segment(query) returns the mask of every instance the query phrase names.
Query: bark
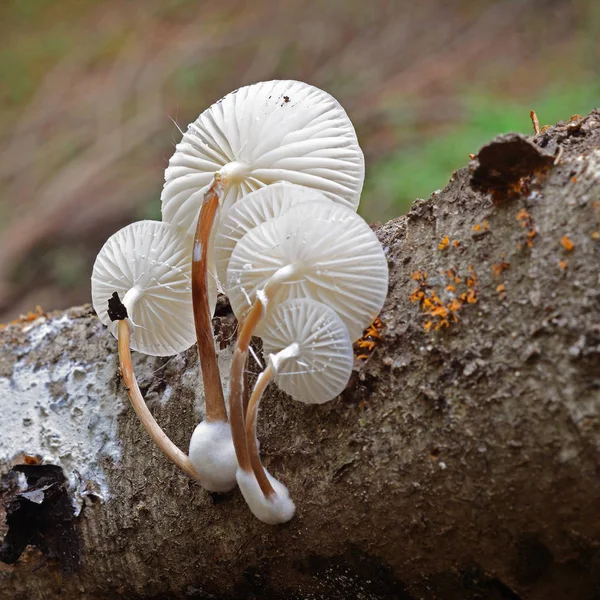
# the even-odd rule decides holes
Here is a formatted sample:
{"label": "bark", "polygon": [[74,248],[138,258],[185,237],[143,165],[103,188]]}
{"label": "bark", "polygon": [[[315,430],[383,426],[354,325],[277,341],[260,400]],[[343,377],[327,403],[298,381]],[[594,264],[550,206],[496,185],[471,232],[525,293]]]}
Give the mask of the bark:
{"label": "bark", "polygon": [[[239,493],[212,496],[175,469],[152,444],[135,417],[117,373],[117,344],[87,306],[0,331],[0,420],[4,524],[0,571],[0,598],[211,598],[590,599],[600,597],[600,239],[600,110],[558,125],[534,139],[516,135],[498,137],[428,200],[417,200],[408,215],[375,227],[389,257],[391,290],[382,314],[383,340],[366,360],[358,360],[349,387],[339,399],[319,407],[296,404],[271,385],[258,418],[262,454],[268,469],[288,485],[299,511],[286,526],[270,527],[252,518]],[[135,368],[156,419],[183,450],[202,413],[203,401],[195,348],[169,360],[136,356]],[[224,370],[230,362],[235,323],[226,303],[221,302],[214,324],[222,347],[219,359]]]}

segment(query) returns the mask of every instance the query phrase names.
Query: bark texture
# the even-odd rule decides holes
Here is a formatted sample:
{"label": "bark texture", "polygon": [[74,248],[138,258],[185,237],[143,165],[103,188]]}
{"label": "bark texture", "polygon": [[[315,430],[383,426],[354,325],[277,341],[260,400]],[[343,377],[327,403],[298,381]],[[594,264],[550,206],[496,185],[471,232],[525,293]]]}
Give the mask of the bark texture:
{"label": "bark texture", "polygon": [[[131,409],[116,371],[116,342],[87,307],[1,330],[0,374],[6,382],[0,401],[1,412],[22,411],[36,398],[16,381],[19,370],[29,368],[58,400],[41,422],[71,405],[64,427],[97,429],[71,396],[74,388],[85,394],[89,409],[112,423],[104,432],[105,443],[82,465],[75,459],[85,448],[53,453],[50,439],[49,454],[63,470],[37,464],[37,457],[4,456],[0,489],[4,507],[2,561],[0,565],[0,599],[100,598],[298,598],[499,599],[600,599],[600,110],[531,138],[511,134],[497,138],[429,200],[417,200],[408,215],[375,227],[390,260],[390,291],[382,316],[384,338],[367,360],[358,361],[349,387],[338,400],[318,407],[296,404],[271,385],[258,418],[262,453],[267,469],[287,484],[298,508],[296,518],[285,526],[268,527],[252,517],[238,492],[211,496],[175,469],[150,442]],[[172,360],[136,356],[135,370],[157,420],[183,450],[203,410],[195,348]],[[235,324],[226,303],[221,303],[214,322],[226,366]],[[23,426],[23,440],[36,439],[26,432],[31,423],[1,420],[2,436]],[[63,506],[81,501],[84,505],[76,518]],[[74,471],[83,472],[78,489],[72,488]],[[41,452],[23,442],[22,455]],[[61,385],[65,365],[74,365]],[[29,544],[18,560],[19,547]]]}

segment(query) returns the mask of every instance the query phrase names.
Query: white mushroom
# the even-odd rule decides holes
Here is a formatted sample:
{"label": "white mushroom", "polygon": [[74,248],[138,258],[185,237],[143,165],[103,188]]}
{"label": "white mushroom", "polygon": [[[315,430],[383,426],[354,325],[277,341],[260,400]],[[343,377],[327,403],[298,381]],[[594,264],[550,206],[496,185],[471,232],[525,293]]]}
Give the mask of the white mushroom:
{"label": "white mushroom", "polygon": [[[190,476],[199,480],[199,475],[188,458],[168,437],[157,423],[147,407],[136,380],[131,361],[130,347],[151,355],[172,355],[187,349],[193,344],[191,297],[190,290],[190,256],[175,228],[167,223],[141,221],[127,226],[109,238],[96,258],[92,276],[92,297],[94,307],[100,318],[117,338],[121,372],[133,407],[149,435],[170,460]],[[123,303],[119,297],[119,293],[124,294]]]}
{"label": "white mushroom", "polygon": [[[320,302],[307,298],[288,300],[278,305],[264,322],[262,337],[264,356],[273,356],[275,370],[272,374],[278,387],[298,401],[309,404],[318,404],[326,402],[338,396],[346,387],[354,361],[352,345],[348,331],[341,319],[333,309]],[[291,353],[291,348],[296,348],[295,353]]]}
{"label": "white mushroom", "polygon": [[211,413],[222,420],[227,418],[212,336],[208,307],[207,272],[209,268],[210,242],[219,206],[225,211],[244,195],[263,186],[282,181],[292,182],[319,190],[332,199],[354,208],[358,205],[364,177],[364,158],[351,122],[340,104],[329,94],[305,83],[294,81],[270,81],[243,87],[228,95],[205,111],[189,127],[171,160],[165,174],[165,183],[161,197],[163,219],[195,235],[193,252],[192,283],[195,322],[199,356],[205,391],[212,399]]}
{"label": "white mushroom", "polygon": [[252,472],[238,468],[237,478],[238,484],[251,510],[260,520],[272,524],[284,522],[292,518],[294,512],[293,505],[286,488],[265,470],[260,459],[256,438],[256,425],[259,402],[270,381],[274,378],[280,387],[296,399],[308,403],[321,403],[333,399],[345,388],[351,373],[353,362],[352,344],[346,327],[335,311],[321,303],[310,299],[293,299],[280,304],[269,316],[264,327],[263,350],[268,359],[267,368],[259,375],[251,396],[246,416],[245,434]]}
{"label": "white mushroom", "polygon": [[133,329],[131,348],[148,355],[167,356],[183,352],[193,345],[194,341],[191,287],[191,258],[188,246],[175,228],[167,223],[154,221],[141,221],[126,226],[108,239],[96,258],[91,279],[93,305],[101,321],[117,336],[117,323],[112,323],[107,313],[107,303],[115,291],[119,294],[127,310]]}
{"label": "white mushroom", "polygon": [[276,80],[246,86],[232,92],[206,110],[188,128],[170,161],[165,174],[165,185],[161,196],[163,220],[185,228],[193,234],[205,193],[212,183],[214,174],[218,172],[224,187],[221,205],[225,212],[243,196],[266,185],[282,181],[298,184],[321,191],[334,200],[355,209],[358,204],[364,178],[364,158],[353,126],[342,106],[329,94],[302,81]]}
{"label": "white mushroom", "polygon": [[[278,288],[280,301],[290,298],[311,297],[332,307],[340,316],[346,325],[353,340],[358,339],[364,330],[380,312],[387,294],[388,280],[387,261],[379,240],[366,222],[353,211],[334,203],[307,203],[290,209],[278,219],[269,221],[249,231],[237,244],[231,256],[228,269],[227,289],[233,310],[238,318],[245,319],[252,304],[258,297],[257,292],[265,287],[275,275],[280,279],[285,268],[286,278]],[[260,336],[260,327],[256,330]]]}
{"label": "white mushroom", "polygon": [[247,472],[252,468],[251,459],[245,440],[246,436],[242,403],[243,371],[252,335],[258,328],[264,335],[263,319],[286,299],[311,298],[331,307],[339,316],[349,332],[349,340],[358,338],[363,330],[380,311],[387,293],[388,273],[387,262],[381,245],[368,225],[353,211],[333,203],[307,202],[286,212],[283,216],[265,223],[249,231],[238,243],[231,257],[228,269],[228,288],[232,307],[242,323],[232,361],[229,396],[231,425],[235,450],[241,470]]}
{"label": "white mushroom", "polygon": [[245,196],[232,206],[220,221],[215,238],[214,248],[215,265],[219,281],[224,285],[227,280],[227,270],[231,254],[239,241],[247,232],[265,222],[279,217],[293,207],[306,202],[331,202],[328,197],[318,191],[302,186],[282,182],[264,187]]}
{"label": "white mushroom", "polygon": [[[189,244],[185,244],[176,228],[167,223],[144,221],[127,226],[109,238],[99,253],[94,266],[92,278],[92,295],[94,307],[102,322],[106,323],[117,338],[121,371],[132,405],[146,430],[157,445],[175,465],[213,491],[226,491],[235,486],[235,473],[237,466],[229,424],[214,418],[211,423],[198,428],[193,437],[194,460],[190,460],[168,437],[156,422],[145,403],[132,368],[130,347],[147,354],[164,356],[179,353],[190,347],[194,341],[190,283],[191,258],[189,252]],[[204,456],[199,457],[196,449],[203,445]],[[207,417],[210,409],[210,399],[207,395]],[[122,303],[118,294],[124,295]]]}

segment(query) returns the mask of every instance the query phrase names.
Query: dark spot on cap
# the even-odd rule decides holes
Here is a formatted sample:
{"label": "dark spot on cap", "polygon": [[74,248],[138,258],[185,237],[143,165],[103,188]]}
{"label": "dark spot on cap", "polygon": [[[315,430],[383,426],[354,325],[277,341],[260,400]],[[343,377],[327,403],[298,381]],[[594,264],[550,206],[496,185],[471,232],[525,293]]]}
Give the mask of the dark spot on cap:
{"label": "dark spot on cap", "polygon": [[113,292],[112,296],[108,301],[108,308],[107,313],[111,321],[119,320],[123,320],[127,319],[128,315],[126,308],[121,301],[117,292]]}
{"label": "dark spot on cap", "polygon": [[289,103],[290,101],[290,100],[289,96],[283,96],[283,99],[285,103]]}

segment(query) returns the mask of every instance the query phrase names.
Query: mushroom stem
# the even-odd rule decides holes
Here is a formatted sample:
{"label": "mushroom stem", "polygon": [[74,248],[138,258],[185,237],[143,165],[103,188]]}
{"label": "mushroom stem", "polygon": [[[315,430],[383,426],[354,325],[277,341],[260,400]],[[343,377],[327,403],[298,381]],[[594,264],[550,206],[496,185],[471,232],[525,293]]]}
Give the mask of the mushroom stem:
{"label": "mushroom stem", "polygon": [[274,371],[270,363],[259,376],[256,382],[251,396],[246,415],[246,423],[245,430],[247,441],[248,452],[252,469],[262,492],[266,498],[270,497],[276,493],[268,479],[261,461],[258,448],[256,434],[256,425],[259,403],[266,388],[274,376]]}
{"label": "mushroom stem", "polygon": [[246,413],[246,423],[245,430],[249,455],[251,464],[253,471],[261,490],[267,499],[276,493],[268,478],[261,460],[258,448],[256,427],[259,404],[264,392],[268,385],[277,373],[280,363],[288,358],[297,356],[299,349],[298,343],[294,343],[283,350],[274,355],[270,355],[267,366],[259,376],[255,384]]}
{"label": "mushroom stem", "polygon": [[192,269],[192,298],[199,359],[204,385],[207,421],[227,421],[227,414],[214,343],[210,314],[207,281],[207,258],[211,232],[221,196],[224,188],[220,174],[216,173],[212,184],[205,195],[198,220],[194,239]]}
{"label": "mushroom stem", "polygon": [[281,286],[298,275],[303,267],[299,262],[282,267],[272,275],[262,290],[258,292],[254,303],[246,316],[238,334],[238,338],[232,361],[229,397],[229,416],[231,423],[233,441],[239,466],[244,471],[249,472],[253,469],[248,450],[242,397],[243,393],[244,369],[248,354],[248,349],[253,333],[265,314],[268,305],[275,297]]}
{"label": "mushroom stem", "polygon": [[129,395],[130,400],[137,415],[145,429],[155,443],[171,461],[193,479],[199,480],[200,476],[194,468],[188,456],[179,449],[170,439],[158,424],[147,407],[134,374],[131,361],[130,342],[130,326],[127,320],[118,320],[118,348],[121,374]]}

